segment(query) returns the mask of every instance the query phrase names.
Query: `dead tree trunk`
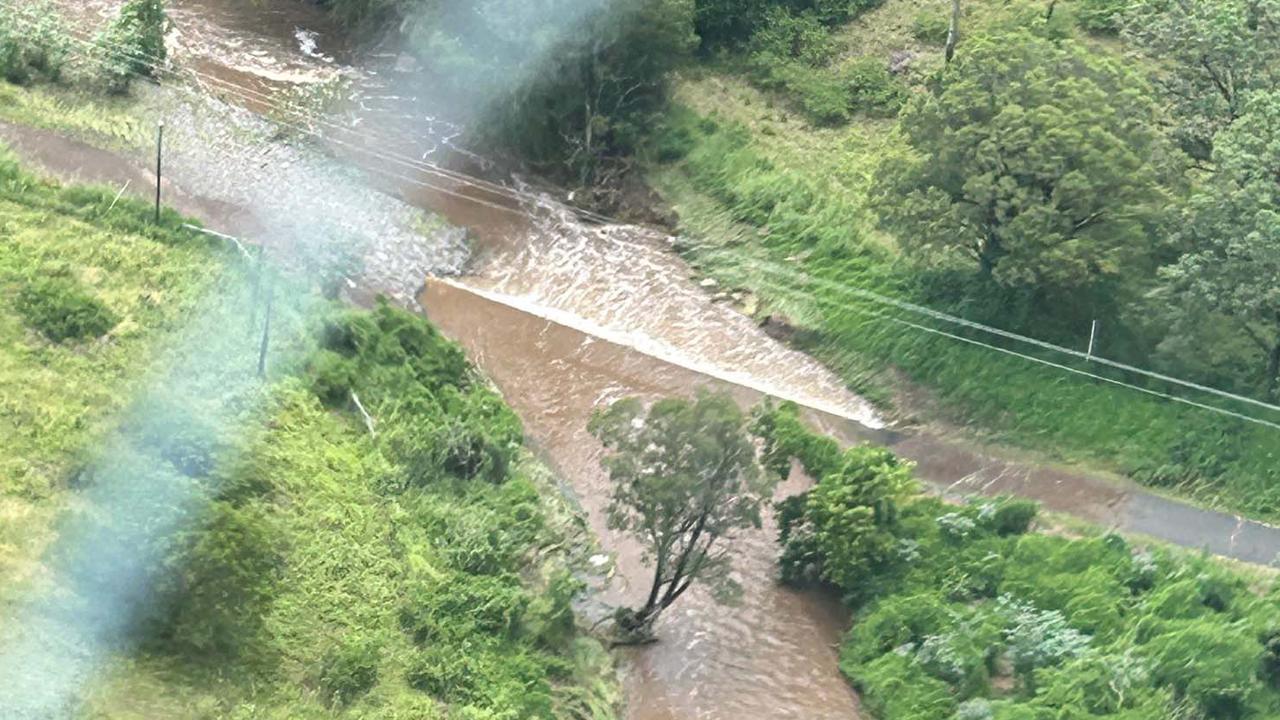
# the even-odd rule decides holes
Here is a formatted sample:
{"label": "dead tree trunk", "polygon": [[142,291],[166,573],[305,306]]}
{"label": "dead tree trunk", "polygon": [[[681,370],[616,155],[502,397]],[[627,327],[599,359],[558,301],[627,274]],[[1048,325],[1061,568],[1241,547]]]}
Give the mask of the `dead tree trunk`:
{"label": "dead tree trunk", "polygon": [[945,62],[949,64],[953,58],[958,40],[959,24],[961,8],[960,0],[952,0],[952,4],[948,34],[945,47]]}

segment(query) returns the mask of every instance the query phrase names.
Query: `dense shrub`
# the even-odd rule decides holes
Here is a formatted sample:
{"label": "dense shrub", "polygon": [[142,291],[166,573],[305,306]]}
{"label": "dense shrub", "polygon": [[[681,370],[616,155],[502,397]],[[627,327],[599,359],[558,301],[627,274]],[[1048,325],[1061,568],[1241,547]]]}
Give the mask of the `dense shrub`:
{"label": "dense shrub", "polygon": [[373,312],[339,311],[326,320],[319,335],[320,352],[309,364],[309,375],[318,398],[332,406],[348,403],[352,391],[357,392],[366,404],[376,406],[393,399],[433,394],[448,386],[464,391],[474,383],[473,375],[460,348],[446,339],[425,319],[393,307],[382,298]]}
{"label": "dense shrub", "polygon": [[696,30],[705,47],[733,46],[741,43],[763,30],[767,30],[771,19],[776,18],[779,11],[810,16],[824,25],[839,23],[879,4],[879,0],[696,0]]}
{"label": "dense shrub", "polygon": [[0,76],[11,83],[24,84],[37,80],[55,82],[61,79],[63,70],[71,51],[70,33],[61,20],[57,10],[50,0],[44,0],[20,7],[7,6],[0,14]]}
{"label": "dense shrub", "polygon": [[786,86],[789,92],[795,95],[803,112],[810,121],[817,125],[838,125],[847,121],[850,116],[851,91],[849,86],[837,75],[828,71],[802,71],[789,78]]}
{"label": "dense shrub", "polygon": [[847,593],[856,593],[862,590],[861,578],[898,560],[897,543],[892,531],[897,519],[897,507],[915,488],[908,465],[899,463],[893,455],[884,450],[864,447],[846,450],[838,468],[824,476],[813,489],[803,495],[803,512],[785,512],[786,521],[779,531],[784,548],[780,564],[784,578],[792,581],[814,575]]}
{"label": "dense shrub", "polygon": [[940,45],[945,42],[949,33],[950,23],[948,16],[940,11],[925,11],[916,15],[913,21],[911,31],[913,38],[925,43]]}
{"label": "dense shrub", "polygon": [[549,657],[530,651],[523,651],[478,638],[459,645],[437,644],[424,649],[414,661],[406,676],[409,685],[463,710],[458,717],[488,717],[483,711],[503,712],[497,717],[530,718],[554,718],[551,687],[547,679],[553,668]]}
{"label": "dense shrub", "polygon": [[165,608],[155,635],[168,650],[202,662],[272,661],[263,655],[259,629],[266,605],[270,602],[282,560],[279,531],[266,508],[257,503],[238,506],[225,502],[215,502],[206,509],[207,518],[200,526],[184,533],[170,552],[166,564],[172,571],[162,576],[158,595],[164,600]]}
{"label": "dense shrub", "polygon": [[[1180,558],[1158,550],[1140,550],[1114,535],[1077,539],[1028,533],[1036,505],[1011,499],[957,505],[926,497],[902,497],[877,509],[875,475],[895,466],[883,455],[876,462],[846,463],[825,475],[811,493],[784,502],[779,519],[784,530],[782,568],[801,560],[817,578],[835,585],[853,605],[856,619],[842,646],[840,665],[878,720],[982,718],[1043,720],[1106,717],[1127,720],[1173,717],[1264,720],[1280,713],[1280,693],[1274,684],[1277,595],[1262,596],[1240,576],[1203,557]],[[759,423],[775,456],[792,447],[798,453],[816,445],[802,427],[787,427],[780,444],[776,409],[773,423]],[[862,458],[873,458],[875,451],[862,449]]]}
{"label": "dense shrub", "polygon": [[386,404],[382,412],[388,450],[402,468],[402,484],[407,487],[427,485],[446,476],[500,482],[506,479],[509,469],[521,447],[523,433],[518,418],[504,405],[496,394],[484,386],[473,386],[464,391],[446,387],[434,395],[401,400]]}
{"label": "dense shrub", "polygon": [[1037,503],[1029,500],[1014,498],[1007,498],[990,506],[990,513],[986,520],[998,535],[1013,535],[1025,533],[1038,514],[1039,508]]}
{"label": "dense shrub", "polygon": [[752,432],[763,441],[762,461],[765,468],[777,474],[780,479],[786,479],[790,473],[792,458],[798,460],[806,473],[813,479],[820,479],[837,468],[840,462],[842,452],[837,442],[832,438],[811,432],[799,418],[799,408],[795,403],[785,402],[776,407],[766,403],[757,408],[752,426]]}
{"label": "dense shrub", "polygon": [[836,46],[828,28],[812,13],[795,13],[783,7],[773,7],[766,12],[763,24],[749,41],[749,49],[754,56],[768,58],[770,63],[776,64],[780,61],[795,61],[812,68],[821,67],[829,63],[836,53]]}
{"label": "dense shrub", "polygon": [[874,116],[893,116],[907,99],[906,86],[891,75],[884,63],[872,58],[863,58],[842,71],[832,65],[838,49],[829,27],[831,14],[823,14],[814,10],[797,11],[785,4],[764,10],[758,27],[745,46],[751,78],[758,86],[783,93],[812,122],[819,125],[836,125],[847,121],[854,110]]}
{"label": "dense shrub", "polygon": [[31,281],[19,292],[15,306],[29,326],[53,341],[80,340],[101,337],[115,326],[119,319],[103,304],[70,278],[60,275],[52,275]]}
{"label": "dense shrub", "polygon": [[126,93],[133,78],[153,76],[166,60],[167,54],[164,40],[169,24],[162,0],[126,0],[118,14],[96,40],[96,51],[98,76],[104,90],[113,93]]}
{"label": "dense shrub", "polygon": [[318,681],[320,686],[336,705],[350,703],[371,689],[377,683],[380,658],[380,643],[374,638],[353,635],[340,640],[322,661]]}
{"label": "dense shrub", "polygon": [[1112,34],[1117,33],[1120,28],[1120,22],[1127,7],[1131,4],[1129,0],[1077,0],[1072,6],[1077,23],[1086,30],[1097,33]]}
{"label": "dense shrub", "polygon": [[888,68],[882,60],[875,58],[864,58],[855,62],[843,71],[842,80],[847,85],[850,99],[854,109],[871,116],[890,117],[895,116],[907,101],[908,93],[905,84],[890,73]]}

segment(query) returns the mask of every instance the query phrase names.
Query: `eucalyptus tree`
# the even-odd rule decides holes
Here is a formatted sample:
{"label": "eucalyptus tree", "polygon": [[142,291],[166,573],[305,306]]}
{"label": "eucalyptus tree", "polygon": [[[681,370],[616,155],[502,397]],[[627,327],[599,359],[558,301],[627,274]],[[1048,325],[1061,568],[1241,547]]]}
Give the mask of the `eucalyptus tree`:
{"label": "eucalyptus tree", "polygon": [[1256,92],[1238,119],[1216,137],[1212,159],[1218,170],[1190,200],[1178,238],[1190,250],[1176,263],[1162,270],[1173,292],[1190,307],[1227,317],[1258,348],[1263,389],[1273,401],[1280,390],[1280,91]]}
{"label": "eucalyptus tree", "polygon": [[1211,159],[1213,136],[1242,115],[1251,92],[1274,87],[1280,82],[1280,0],[1137,0],[1122,17],[1122,32],[1125,38],[1142,50],[1150,60],[1156,84],[1172,104],[1176,118],[1172,132],[1187,153],[1201,162]]}
{"label": "eucalyptus tree", "polygon": [[644,545],[646,557],[653,565],[653,579],[645,601],[639,608],[620,610],[614,618],[626,641],[642,642],[653,638],[653,627],[662,612],[680,598],[695,582],[708,585],[716,599],[728,601],[739,589],[730,576],[732,543],[741,530],[761,527],[761,513],[774,481],[760,469],[744,415],[730,396],[702,391],[693,399],[662,399],[647,409],[635,397],[619,401],[594,415],[588,428],[610,452],[601,462],[614,484],[608,515],[610,527],[632,534]]}
{"label": "eucalyptus tree", "polygon": [[1144,82],[1120,63],[1071,41],[1046,38],[1024,29],[969,38],[964,52],[944,69],[931,92],[917,95],[901,114],[901,127],[910,151],[883,160],[873,186],[873,197],[883,225],[907,251],[931,260],[960,259],[987,280],[1003,286],[1048,289],[1075,294],[1085,289],[1112,287],[1149,264],[1168,195],[1164,182],[1175,170],[1168,144],[1157,127],[1158,110]]}

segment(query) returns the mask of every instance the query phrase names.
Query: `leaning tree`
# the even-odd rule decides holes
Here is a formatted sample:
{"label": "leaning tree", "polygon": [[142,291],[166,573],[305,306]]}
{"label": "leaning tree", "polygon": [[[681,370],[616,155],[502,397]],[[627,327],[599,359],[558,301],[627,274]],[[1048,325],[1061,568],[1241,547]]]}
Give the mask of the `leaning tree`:
{"label": "leaning tree", "polygon": [[653,580],[645,602],[636,609],[620,609],[614,618],[625,642],[641,642],[653,639],[653,626],[661,613],[697,582],[708,584],[717,600],[730,599],[738,589],[730,576],[730,549],[738,531],[761,526],[761,512],[774,482],[760,470],[742,411],[728,395],[700,391],[693,400],[663,399],[646,409],[637,398],[624,399],[595,414],[588,428],[610,451],[602,462],[614,485],[608,513],[610,527],[631,533],[645,545],[646,559],[653,564]]}

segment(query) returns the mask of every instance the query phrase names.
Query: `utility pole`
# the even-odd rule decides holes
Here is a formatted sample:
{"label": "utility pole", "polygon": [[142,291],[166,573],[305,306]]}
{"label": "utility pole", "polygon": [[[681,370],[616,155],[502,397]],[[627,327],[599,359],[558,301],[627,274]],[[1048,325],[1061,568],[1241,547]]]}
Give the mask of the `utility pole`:
{"label": "utility pole", "polygon": [[264,271],[264,245],[258,244],[257,251],[256,266],[253,271],[252,297],[251,299],[248,332],[251,335],[256,325],[259,299],[261,295],[261,291],[262,275]]}
{"label": "utility pole", "polygon": [[162,161],[164,122],[160,120],[158,127],[156,154],[156,182],[155,205],[155,213],[154,217],[156,225],[160,223],[161,213],[161,190],[162,168]]}
{"label": "utility pole", "polygon": [[1090,335],[1086,357],[1086,361],[1092,361],[1099,324],[1098,320],[1094,319],[1092,322]]}
{"label": "utility pole", "polygon": [[260,351],[258,365],[258,374],[260,378],[265,378],[267,353],[269,347],[273,305],[274,285],[272,282],[268,282],[267,288],[266,309],[266,314],[263,333],[260,347]]}

